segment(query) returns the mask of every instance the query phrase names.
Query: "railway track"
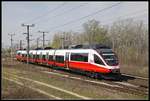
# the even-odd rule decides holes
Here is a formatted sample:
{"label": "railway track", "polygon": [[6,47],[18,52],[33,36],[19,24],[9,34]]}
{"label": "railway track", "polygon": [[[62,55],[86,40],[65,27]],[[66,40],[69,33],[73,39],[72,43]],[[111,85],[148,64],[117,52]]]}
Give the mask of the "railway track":
{"label": "railway track", "polygon": [[102,81],[100,80],[89,78],[78,76],[63,74],[55,72],[43,71],[41,71],[48,74],[53,75],[61,76],[66,78],[78,80],[89,83],[103,86],[106,88],[118,90],[129,93],[142,95],[146,95],[148,94],[148,90],[146,86],[146,88],[139,85],[134,85],[126,82],[110,81],[102,80]]}
{"label": "railway track", "polygon": [[[78,73],[73,71],[69,71],[65,69],[51,68],[47,66],[41,66],[33,64],[30,65],[35,66],[37,67],[35,68],[41,69],[39,70],[43,73],[47,73],[48,75],[52,75],[59,76],[69,79],[79,80],[83,82],[92,83],[90,84],[100,85],[106,88],[111,89],[119,90],[120,91],[129,93],[133,94],[144,95],[148,95],[148,85],[146,85],[135,83],[129,83],[128,80],[142,80],[147,81],[149,80],[141,77],[139,77],[130,75],[122,74],[122,80],[120,81],[105,80],[103,79],[104,80],[95,79],[88,77],[87,77],[83,74]],[[46,67],[48,68],[43,68]]]}
{"label": "railway track", "polygon": [[127,76],[138,79],[146,80],[150,79],[148,78],[142,77],[129,74],[122,73],[122,75]]}
{"label": "railway track", "polygon": [[[142,95],[148,95],[149,89],[148,91],[149,86],[148,88],[148,79],[144,79],[141,77],[134,76],[130,75],[122,74],[121,77],[122,75],[122,80],[120,81],[107,80],[103,79],[102,80],[96,79],[89,77],[88,77],[83,74],[77,72],[71,71],[65,69],[54,67],[55,68],[51,68],[48,66],[39,65],[33,64],[29,64],[33,67],[37,67],[33,69],[37,69],[41,71],[41,73],[45,73],[49,75],[52,75],[64,77],[64,78],[69,79],[80,80],[81,82],[85,82],[89,83],[93,85],[98,85],[99,87],[99,85],[106,88],[111,89],[119,90],[120,91],[129,93],[133,94]],[[20,63],[19,61],[18,63]],[[145,83],[146,81],[147,83]],[[137,82],[134,82],[135,81]]]}

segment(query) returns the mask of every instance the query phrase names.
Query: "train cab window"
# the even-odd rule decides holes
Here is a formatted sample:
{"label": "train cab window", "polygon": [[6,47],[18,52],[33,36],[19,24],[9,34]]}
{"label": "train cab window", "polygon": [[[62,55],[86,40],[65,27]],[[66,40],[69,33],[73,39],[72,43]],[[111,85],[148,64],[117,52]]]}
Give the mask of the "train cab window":
{"label": "train cab window", "polygon": [[64,56],[56,56],[56,62],[63,63],[64,63]]}
{"label": "train cab window", "polygon": [[94,54],[94,62],[101,65],[104,65],[103,61],[99,58],[101,57],[98,57],[98,56]]}
{"label": "train cab window", "polygon": [[88,62],[88,53],[71,53],[71,60],[73,61],[77,61]]}
{"label": "train cab window", "polygon": [[49,55],[49,61],[53,61],[53,55]]}

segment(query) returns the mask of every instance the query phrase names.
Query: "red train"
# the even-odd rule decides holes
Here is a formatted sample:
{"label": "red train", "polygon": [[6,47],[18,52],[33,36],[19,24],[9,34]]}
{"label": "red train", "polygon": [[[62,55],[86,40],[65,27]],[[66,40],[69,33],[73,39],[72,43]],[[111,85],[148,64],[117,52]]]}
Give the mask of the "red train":
{"label": "red train", "polygon": [[[102,45],[95,45],[88,47],[85,46],[81,48],[75,49],[55,49],[37,50],[30,50],[29,53],[29,62],[32,63],[40,64],[44,65],[60,67],[71,70],[81,71],[95,78],[113,74],[113,75],[120,74],[120,70],[119,63],[118,59],[116,55],[112,50],[112,49],[106,46]],[[16,56],[17,60],[22,61],[27,61],[27,54],[26,50],[18,50]]]}

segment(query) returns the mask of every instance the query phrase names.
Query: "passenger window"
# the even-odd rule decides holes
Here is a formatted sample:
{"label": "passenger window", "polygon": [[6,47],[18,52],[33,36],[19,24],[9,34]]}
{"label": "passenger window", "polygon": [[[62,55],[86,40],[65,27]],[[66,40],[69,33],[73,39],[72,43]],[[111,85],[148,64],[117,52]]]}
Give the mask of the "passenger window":
{"label": "passenger window", "polygon": [[56,62],[63,63],[64,63],[64,56],[56,56]]}
{"label": "passenger window", "polygon": [[32,58],[32,54],[29,54],[29,58]]}
{"label": "passenger window", "polygon": [[39,59],[39,55],[37,55],[36,58]]}
{"label": "passenger window", "polygon": [[94,62],[101,65],[104,65],[103,61],[99,58],[101,57],[98,57],[98,56],[94,54]]}
{"label": "passenger window", "polygon": [[49,61],[53,61],[53,55],[49,55]]}
{"label": "passenger window", "polygon": [[48,59],[49,58],[48,53],[47,51],[46,55],[46,59]]}
{"label": "passenger window", "polygon": [[36,55],[34,55],[34,59],[36,59]]}
{"label": "passenger window", "polygon": [[42,59],[45,60],[46,60],[45,57],[45,55],[43,55]]}
{"label": "passenger window", "polygon": [[71,60],[76,61],[88,62],[88,53],[71,53]]}

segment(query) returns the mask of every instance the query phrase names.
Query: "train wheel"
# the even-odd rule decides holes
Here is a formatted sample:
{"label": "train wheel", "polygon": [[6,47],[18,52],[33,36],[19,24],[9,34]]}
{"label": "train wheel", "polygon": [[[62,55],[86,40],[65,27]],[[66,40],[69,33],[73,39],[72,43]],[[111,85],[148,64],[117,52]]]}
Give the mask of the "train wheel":
{"label": "train wheel", "polygon": [[85,71],[86,76],[91,77],[91,73],[86,71],[86,73]]}
{"label": "train wheel", "polygon": [[94,78],[97,79],[102,79],[102,74],[98,73],[94,73]]}
{"label": "train wheel", "polygon": [[90,77],[93,78],[97,79],[98,77],[98,73],[92,72],[91,73]]}

